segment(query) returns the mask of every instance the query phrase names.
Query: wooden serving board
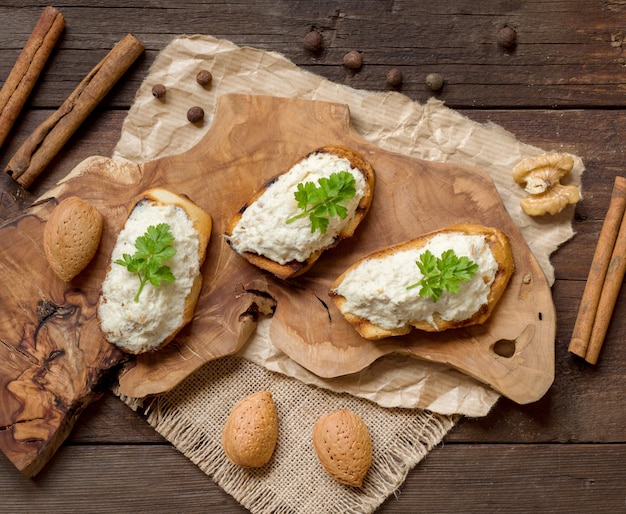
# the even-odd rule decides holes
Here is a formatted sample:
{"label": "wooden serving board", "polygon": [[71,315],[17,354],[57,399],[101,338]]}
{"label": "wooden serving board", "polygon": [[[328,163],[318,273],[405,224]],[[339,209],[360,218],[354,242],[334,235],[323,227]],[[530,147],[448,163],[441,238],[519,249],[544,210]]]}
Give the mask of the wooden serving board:
{"label": "wooden serving board", "polygon": [[[210,213],[215,223],[203,272],[204,282],[194,319],[171,344],[158,352],[137,357],[119,375],[120,393],[137,398],[166,392],[206,362],[236,352],[249,339],[260,316],[275,310],[271,324],[271,341],[300,365],[325,378],[358,372],[383,355],[393,352],[449,365],[480,380],[518,403],[537,401],[553,383],[555,315],[549,284],[514,223],[505,211],[493,183],[485,173],[473,167],[423,161],[388,152],[358,136],[351,128],[349,109],[341,104],[248,95],[226,95],[220,99],[213,123],[200,143],[184,153],[141,164],[124,163],[97,156],[84,161],[42,201],[10,224],[0,228],[0,338],[0,396],[0,447],[18,467],[31,475],[62,440],[78,413],[94,396],[104,375],[126,361],[126,357],[102,340],[95,313],[100,287],[115,240],[135,196],[149,187],[163,186],[188,196]],[[407,336],[374,342],[362,339],[335,308],[326,291],[338,275],[364,253],[458,222],[474,222],[501,228],[510,238],[517,270],[489,322],[480,326],[434,334],[415,331]],[[343,144],[360,152],[373,164],[377,179],[372,208],[354,237],[326,253],[305,276],[285,283],[252,266],[230,249],[222,237],[229,219],[267,180],[286,170],[312,150],[327,144]],[[90,202],[105,216],[105,227],[99,251],[89,267],[69,285],[57,279],[47,265],[41,243],[44,224],[59,199],[74,194]]]}

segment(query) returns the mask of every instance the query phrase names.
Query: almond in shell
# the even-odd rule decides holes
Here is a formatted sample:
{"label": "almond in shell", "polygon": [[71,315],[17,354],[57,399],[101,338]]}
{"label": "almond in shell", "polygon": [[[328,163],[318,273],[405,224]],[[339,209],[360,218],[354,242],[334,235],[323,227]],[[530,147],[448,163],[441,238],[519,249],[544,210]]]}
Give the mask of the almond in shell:
{"label": "almond in shell", "polygon": [[244,398],[233,408],[227,420],[222,433],[222,446],[227,456],[234,464],[244,467],[261,467],[269,461],[274,451],[278,435],[278,424],[277,411],[270,391],[260,391]]}
{"label": "almond in shell", "polygon": [[314,449],[323,468],[329,475],[342,484],[360,487],[372,463],[372,444],[368,428],[362,418],[350,410],[345,409],[327,413],[314,423],[312,440]]}
{"label": "almond in shell", "polygon": [[99,246],[103,228],[103,218],[99,211],[89,203],[76,196],[71,196],[62,200],[54,209],[44,227],[43,244],[45,255],[53,271],[65,282],[69,282],[82,271],[93,258]]}

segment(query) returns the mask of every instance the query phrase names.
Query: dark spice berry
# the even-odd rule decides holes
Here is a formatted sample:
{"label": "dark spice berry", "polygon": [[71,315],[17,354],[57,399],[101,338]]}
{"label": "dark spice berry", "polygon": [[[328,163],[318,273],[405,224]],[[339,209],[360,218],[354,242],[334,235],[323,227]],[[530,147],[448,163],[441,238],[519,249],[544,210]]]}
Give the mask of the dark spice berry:
{"label": "dark spice berry", "polygon": [[196,123],[201,122],[204,118],[204,111],[201,107],[197,106],[195,106],[190,108],[187,112],[187,117],[188,121],[192,123]]}
{"label": "dark spice berry", "polygon": [[391,86],[397,86],[401,85],[403,80],[402,73],[398,68],[392,68],[387,72],[386,79],[387,84]]}
{"label": "dark spice berry", "polygon": [[497,37],[497,41],[500,46],[504,48],[509,48],[513,47],[516,43],[516,32],[513,28],[509,26],[505,26],[498,31]]}
{"label": "dark spice berry", "polygon": [[443,75],[439,73],[431,73],[426,76],[426,84],[431,90],[436,91],[443,87],[444,81]]}
{"label": "dark spice berry", "polygon": [[197,83],[201,85],[202,86],[207,86],[211,84],[212,80],[212,73],[207,70],[202,70],[197,73],[196,79]]}
{"label": "dark spice berry", "polygon": [[160,99],[164,97],[166,93],[166,89],[164,85],[162,84],[155,84],[152,88],[152,93],[155,98]]}
{"label": "dark spice berry", "polygon": [[320,50],[323,44],[323,39],[322,34],[316,30],[312,30],[304,36],[304,48],[309,51],[316,52]]}
{"label": "dark spice berry", "polygon": [[343,60],[344,66],[351,69],[357,69],[361,67],[362,63],[362,58],[360,53],[354,50],[344,55]]}

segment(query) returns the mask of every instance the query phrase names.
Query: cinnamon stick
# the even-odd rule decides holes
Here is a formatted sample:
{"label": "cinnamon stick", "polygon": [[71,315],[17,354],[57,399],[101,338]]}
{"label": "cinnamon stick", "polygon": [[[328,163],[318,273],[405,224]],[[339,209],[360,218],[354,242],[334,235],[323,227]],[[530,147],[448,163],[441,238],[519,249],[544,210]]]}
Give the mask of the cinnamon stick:
{"label": "cinnamon stick", "polygon": [[144,46],[133,34],[128,34],[102,59],[81,82],[60,107],[31,134],[11,159],[5,169],[23,188],[28,188],[51,161],[71,136],[144,50]]}
{"label": "cinnamon stick", "polygon": [[[610,203],[605,220],[603,224],[590,269],[568,351],[578,356],[585,359],[587,354],[592,332],[596,330],[594,326],[594,320],[599,316],[604,318],[609,311],[606,298],[602,306],[603,312],[599,313],[599,304],[604,293],[603,288],[606,281],[612,258],[626,209],[626,178],[617,176],[615,180]],[[594,345],[598,345],[597,336]],[[611,314],[614,307],[610,307]],[[616,271],[612,271],[613,277]]]}
{"label": "cinnamon stick", "polygon": [[604,282],[585,358],[586,361],[591,364],[596,364],[598,359],[621,287],[626,270],[626,215],[622,220],[617,239],[612,254]]}
{"label": "cinnamon stick", "polygon": [[52,7],[48,6],[44,10],[0,91],[0,148],[2,146],[27,100],[55,45],[65,26],[65,20],[61,13]]}

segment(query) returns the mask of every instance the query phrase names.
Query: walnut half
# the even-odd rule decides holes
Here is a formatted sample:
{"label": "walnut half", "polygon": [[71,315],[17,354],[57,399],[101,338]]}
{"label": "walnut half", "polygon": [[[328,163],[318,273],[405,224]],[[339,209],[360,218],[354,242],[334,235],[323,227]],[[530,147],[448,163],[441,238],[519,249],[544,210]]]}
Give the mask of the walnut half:
{"label": "walnut half", "polygon": [[534,157],[526,158],[518,163],[513,170],[513,177],[516,183],[523,185],[525,190],[530,196],[520,201],[520,205],[526,214],[533,216],[540,216],[546,214],[556,214],[562,211],[567,205],[577,203],[580,199],[580,193],[578,187],[570,185],[566,186],[561,184],[560,180],[572,170],[575,161],[571,155],[558,153],[547,153]]}

